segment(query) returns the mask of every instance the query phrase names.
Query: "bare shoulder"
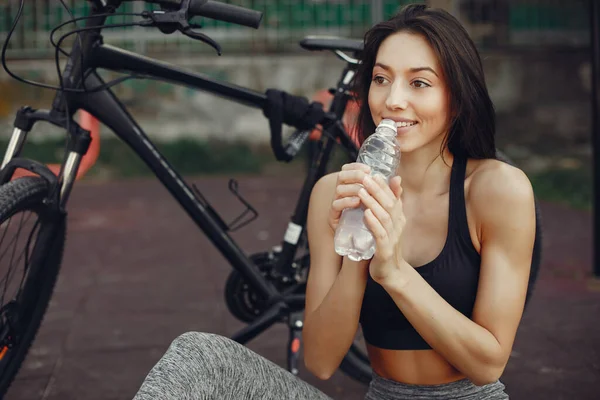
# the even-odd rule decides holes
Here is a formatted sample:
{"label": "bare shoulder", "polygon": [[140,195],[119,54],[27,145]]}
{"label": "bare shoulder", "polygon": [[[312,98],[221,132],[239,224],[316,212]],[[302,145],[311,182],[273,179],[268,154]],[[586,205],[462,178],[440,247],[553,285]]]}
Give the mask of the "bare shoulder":
{"label": "bare shoulder", "polygon": [[337,179],[339,172],[335,172],[325,175],[318,180],[313,188],[311,195],[311,203],[315,198],[319,201],[326,199],[327,201],[331,201],[335,194]]}
{"label": "bare shoulder", "polygon": [[516,214],[533,210],[534,204],[534,195],[531,182],[523,171],[502,161],[493,159],[474,160],[468,192],[469,202],[479,216],[501,213],[505,215]]}
{"label": "bare shoulder", "polygon": [[307,228],[309,235],[309,239],[316,234],[319,236],[324,232],[322,228],[327,227],[327,218],[330,206],[335,194],[338,173],[334,172],[326,175],[320,178],[315,184],[312,190],[309,202],[307,224]]}

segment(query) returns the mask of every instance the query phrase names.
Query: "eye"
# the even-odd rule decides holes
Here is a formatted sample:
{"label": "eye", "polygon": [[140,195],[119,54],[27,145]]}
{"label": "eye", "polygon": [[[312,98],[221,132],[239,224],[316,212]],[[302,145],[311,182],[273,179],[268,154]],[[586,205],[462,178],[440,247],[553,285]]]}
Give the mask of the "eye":
{"label": "eye", "polygon": [[420,89],[423,88],[430,87],[430,85],[425,82],[421,80],[416,80],[412,82],[411,85],[415,86],[415,87]]}
{"label": "eye", "polygon": [[373,78],[373,82],[374,82],[379,85],[383,85],[385,83],[386,79],[383,77],[378,75]]}

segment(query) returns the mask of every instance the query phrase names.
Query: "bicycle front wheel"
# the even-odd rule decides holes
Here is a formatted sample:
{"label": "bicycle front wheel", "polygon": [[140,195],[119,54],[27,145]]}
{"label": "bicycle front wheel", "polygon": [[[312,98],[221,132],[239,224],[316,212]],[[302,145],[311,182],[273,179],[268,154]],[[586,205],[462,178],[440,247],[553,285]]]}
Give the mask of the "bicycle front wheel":
{"label": "bicycle front wheel", "polygon": [[48,205],[46,201],[49,189],[48,183],[40,177],[23,177],[0,186],[0,399],[4,396],[17,373],[34,339],[46,310],[59,272],[66,235],[64,214]]}

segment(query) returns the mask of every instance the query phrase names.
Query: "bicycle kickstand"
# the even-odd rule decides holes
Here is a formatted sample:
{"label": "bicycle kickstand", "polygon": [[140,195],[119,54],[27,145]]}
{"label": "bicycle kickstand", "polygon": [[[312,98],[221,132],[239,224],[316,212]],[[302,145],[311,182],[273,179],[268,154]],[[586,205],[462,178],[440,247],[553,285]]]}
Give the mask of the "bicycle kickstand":
{"label": "bicycle kickstand", "polygon": [[289,313],[289,319],[288,324],[290,329],[290,333],[288,345],[288,370],[294,375],[298,375],[298,361],[300,353],[301,343],[301,339],[303,324],[303,310]]}

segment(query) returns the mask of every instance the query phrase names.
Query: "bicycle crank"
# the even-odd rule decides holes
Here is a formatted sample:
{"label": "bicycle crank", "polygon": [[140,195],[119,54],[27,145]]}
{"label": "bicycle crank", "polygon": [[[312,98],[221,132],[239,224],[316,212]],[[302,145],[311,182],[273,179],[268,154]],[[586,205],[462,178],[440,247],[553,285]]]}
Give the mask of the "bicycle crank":
{"label": "bicycle crank", "polygon": [[[233,270],[230,274],[226,282],[225,289],[225,299],[228,308],[233,315],[242,322],[249,323],[253,321],[264,312],[266,307],[265,300],[262,296],[255,292],[251,286],[237,270]],[[286,277],[278,276],[275,272],[275,268],[280,253],[277,251],[256,253],[250,256],[251,260],[259,269],[264,277],[273,284],[280,292],[294,285],[301,284],[300,288],[304,291],[304,286],[309,265],[309,256],[307,255],[295,261],[296,267],[296,273],[293,279]]]}

